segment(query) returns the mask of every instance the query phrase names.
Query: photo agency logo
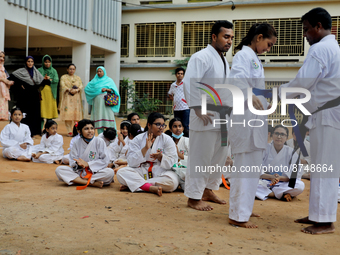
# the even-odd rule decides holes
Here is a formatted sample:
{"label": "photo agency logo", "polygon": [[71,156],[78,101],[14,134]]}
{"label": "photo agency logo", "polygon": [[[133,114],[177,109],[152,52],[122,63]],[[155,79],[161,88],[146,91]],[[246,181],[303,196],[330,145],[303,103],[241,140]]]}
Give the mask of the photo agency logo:
{"label": "photo agency logo", "polygon": [[[233,100],[229,112],[233,111],[233,115],[245,115],[245,97],[241,89],[235,85],[227,84],[215,84],[215,88],[207,84],[200,82],[196,82],[205,87],[196,87],[199,89],[207,93],[201,93],[201,114],[206,115],[210,108],[207,102],[207,94],[212,99],[216,107],[219,106],[215,98],[217,98],[221,107],[223,107],[221,97],[215,89],[225,89],[231,92]],[[278,90],[276,86],[271,90],[264,90],[253,88],[247,88],[247,106],[250,112],[256,115],[270,115],[276,111],[278,103]],[[307,89],[301,88],[285,88],[281,88],[281,110],[280,114],[284,117],[287,113],[286,106],[289,105],[300,110],[304,115],[308,116],[312,114],[302,105],[311,99],[311,94]],[[259,96],[263,96],[266,98],[270,98],[272,102],[270,109],[260,110],[255,109],[253,105],[253,95]],[[249,127],[261,127],[266,123],[259,119],[250,119],[247,123]],[[286,127],[294,127],[298,125],[297,119],[284,119],[280,123]],[[229,120],[230,127],[233,125],[233,120],[221,119],[214,119],[213,122],[214,127],[217,125],[227,124]],[[296,98],[290,99],[286,97],[288,93],[301,94],[306,96],[302,98]],[[246,122],[245,118],[243,122],[234,122],[234,125],[242,123],[245,128]],[[267,122],[271,122],[271,126],[277,119],[266,119]],[[291,121],[292,126],[285,125],[285,123]],[[224,106],[227,110],[228,107],[226,102]],[[257,125],[252,125],[256,122],[261,122]]]}

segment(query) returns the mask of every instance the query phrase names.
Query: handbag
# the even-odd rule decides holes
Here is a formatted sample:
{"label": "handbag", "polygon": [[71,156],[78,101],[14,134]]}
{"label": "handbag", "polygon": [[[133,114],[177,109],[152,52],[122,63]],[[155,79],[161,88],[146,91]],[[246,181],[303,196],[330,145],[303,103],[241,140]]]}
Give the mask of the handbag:
{"label": "handbag", "polygon": [[108,106],[113,106],[118,105],[119,101],[119,96],[114,93],[107,92],[107,93],[104,97],[105,105]]}

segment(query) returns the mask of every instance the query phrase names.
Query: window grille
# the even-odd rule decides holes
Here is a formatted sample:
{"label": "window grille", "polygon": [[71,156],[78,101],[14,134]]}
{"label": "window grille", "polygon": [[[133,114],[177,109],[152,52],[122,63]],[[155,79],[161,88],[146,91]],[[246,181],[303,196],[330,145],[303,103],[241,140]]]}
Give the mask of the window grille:
{"label": "window grille", "polygon": [[234,33],[235,37],[233,43],[233,54],[236,54],[235,48],[241,41],[246,35],[251,26],[255,23],[261,23],[266,22],[274,26],[277,32],[278,36],[276,44],[271,48],[270,52],[261,55],[266,56],[304,56],[304,43],[302,25],[299,18],[290,18],[286,19],[267,19],[245,20],[234,20]]}
{"label": "window grille", "polygon": [[216,21],[195,21],[191,22],[182,22],[182,56],[185,57],[189,57],[196,52],[206,47],[211,41],[211,31],[212,27],[215,22]]}
{"label": "window grille", "polygon": [[335,37],[339,44],[340,46],[340,18],[339,16],[337,17],[332,17],[332,24],[331,33],[335,35]]}
{"label": "window grille", "polygon": [[135,56],[138,57],[175,57],[175,36],[176,26],[175,22],[170,23],[135,24],[136,41]]}
{"label": "window grille", "polygon": [[121,57],[128,57],[129,55],[129,26],[128,24],[124,24],[122,25],[121,26]]}

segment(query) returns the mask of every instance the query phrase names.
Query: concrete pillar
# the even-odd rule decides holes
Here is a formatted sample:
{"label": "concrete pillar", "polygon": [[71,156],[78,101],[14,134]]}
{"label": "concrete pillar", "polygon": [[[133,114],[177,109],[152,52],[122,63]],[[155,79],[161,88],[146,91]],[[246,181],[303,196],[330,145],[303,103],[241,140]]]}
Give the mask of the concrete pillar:
{"label": "concrete pillar", "polygon": [[113,79],[118,89],[119,89],[120,79],[120,52],[118,53],[119,52],[115,53],[107,52],[105,54],[104,62],[104,66],[106,70],[108,76]]}
{"label": "concrete pillar", "polygon": [[3,12],[1,9],[2,9],[4,8],[0,8],[0,45],[0,50],[3,50],[4,52],[5,44],[5,21],[4,17]]}
{"label": "concrete pillar", "polygon": [[[72,61],[76,66],[76,75],[80,76],[81,79],[84,87],[87,85],[90,79],[90,72],[91,50],[91,46],[89,43],[81,44],[77,43],[73,43],[72,52]],[[83,89],[82,93],[83,109],[83,114],[84,118],[89,118],[88,111],[88,105]]]}
{"label": "concrete pillar", "polygon": [[182,34],[182,23],[181,21],[177,21],[176,24],[176,37],[175,54],[175,59],[178,60],[182,58],[182,39],[183,41]]}

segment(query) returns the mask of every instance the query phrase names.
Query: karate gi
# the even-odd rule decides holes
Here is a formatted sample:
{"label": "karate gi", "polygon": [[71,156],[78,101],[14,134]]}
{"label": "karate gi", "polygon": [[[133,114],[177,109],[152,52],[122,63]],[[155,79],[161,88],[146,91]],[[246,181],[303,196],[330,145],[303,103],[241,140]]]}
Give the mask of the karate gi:
{"label": "karate gi", "polygon": [[[144,158],[141,150],[146,146],[146,140],[148,136],[148,132],[146,132],[136,136],[130,143],[127,158],[128,166],[121,169],[117,172],[117,179],[121,184],[129,187],[132,192],[141,191],[140,187],[147,183],[149,183],[155,186],[161,186],[163,191],[167,192],[171,192],[177,189],[179,182],[177,174],[171,170],[172,166],[176,163],[178,159],[177,150],[175,144],[171,138],[163,133],[159,136],[157,136],[151,148],[146,153]],[[152,159],[149,155],[158,152],[156,151],[161,150],[163,154],[162,161]],[[153,162],[152,173],[152,178],[149,179],[148,170],[151,165],[149,162]]]}
{"label": "karate gi", "polygon": [[[185,180],[187,165],[189,150],[189,138],[187,137],[182,136],[179,140],[177,144],[178,150],[185,155],[183,161],[182,159],[178,157],[179,162],[172,168],[175,171],[179,178],[179,183],[182,189],[185,190]],[[180,167],[180,166],[184,166],[185,167]]]}
{"label": "karate gi", "polygon": [[103,139],[106,145],[107,146],[108,146],[115,141],[115,139],[109,140],[105,138],[103,133],[102,133],[98,135],[98,139],[99,138]]}
{"label": "karate gi", "polygon": [[[118,144],[119,141],[117,136],[112,143],[108,146],[108,150],[110,162],[112,162],[116,161],[119,157],[122,150],[124,146],[123,147],[123,143],[119,142],[121,143]],[[127,143],[128,136],[126,136],[124,140],[125,144]]]}
{"label": "karate gi", "polygon": [[63,138],[61,135],[57,134],[50,136],[46,139],[46,134],[44,134],[41,139],[41,143],[32,147],[32,153],[44,152],[48,152],[48,154],[42,154],[38,159],[32,158],[32,161],[38,163],[46,163],[50,164],[54,163],[54,161],[58,160],[62,160],[64,152],[63,145]]}
{"label": "karate gi", "polygon": [[[292,158],[293,149],[285,144],[278,154],[273,143],[267,145],[267,148],[264,152],[262,166],[267,166],[267,172],[263,172],[261,173],[273,174],[277,173],[281,176],[284,176],[290,178],[293,166],[296,162],[298,158],[298,154],[295,152]],[[294,188],[288,187],[289,182],[280,182],[271,187],[271,181],[267,180],[260,180],[257,189],[256,193],[256,197],[262,200],[266,200],[271,192],[274,192],[276,198],[281,199],[284,194],[289,194],[293,197],[297,196],[303,192],[305,186],[301,179],[303,172],[301,168],[297,165],[300,171],[298,173],[295,186]],[[275,171],[275,166],[280,167],[280,168],[286,166],[286,168],[282,168],[284,171],[277,170],[279,171]],[[289,165],[290,159],[291,161],[291,165]],[[273,166],[273,169],[269,168]]]}
{"label": "karate gi", "polygon": [[[74,143],[80,138],[80,137],[79,133],[78,135],[72,138],[70,142],[70,148],[69,146],[68,150],[72,150],[70,149],[72,148]],[[69,162],[70,158],[69,159],[70,154],[67,154],[63,156],[62,161],[63,164],[69,164],[65,162]]]}
{"label": "karate gi", "polygon": [[[300,159],[306,160],[308,163],[309,164],[304,164],[304,173],[308,173],[309,171],[311,159],[310,148],[310,142],[305,139],[304,142],[305,147],[308,154],[309,155],[305,157],[301,152],[300,157]],[[293,138],[286,141],[287,145],[288,146],[294,149],[294,140]],[[300,148],[298,148],[296,152],[298,155],[300,152]]]}
{"label": "karate gi", "polygon": [[101,139],[95,136],[90,143],[86,143],[82,138],[77,140],[74,144],[71,150],[70,155],[70,162],[69,166],[58,166],[55,172],[57,176],[60,181],[63,181],[69,185],[73,185],[73,180],[79,177],[83,177],[87,175],[85,169],[78,169],[74,172],[73,167],[76,166],[76,161],[73,160],[80,158],[89,163],[89,169],[93,174],[90,183],[92,184],[96,181],[103,181],[104,185],[108,185],[112,182],[114,177],[114,173],[113,169],[107,167],[109,160],[107,156],[107,148],[105,142]]}
{"label": "karate gi", "polygon": [[[189,146],[190,148],[188,160],[188,168],[186,174],[186,180],[185,195],[189,198],[198,200],[202,198],[205,189],[218,190],[221,182],[221,171],[209,172],[211,171],[201,171],[197,172],[198,168],[203,170],[209,166],[218,166],[223,167],[226,159],[227,147],[221,145],[221,138],[220,125],[214,125],[210,123],[204,127],[203,121],[196,116],[194,109],[190,109],[190,135]],[[185,99],[190,108],[202,105],[201,94],[208,94],[196,87],[201,87],[208,90],[211,90],[205,86],[198,83],[199,82],[207,84],[216,89],[221,99],[223,105],[227,107],[228,97],[228,93],[227,89],[219,89],[215,88],[215,84],[224,84],[227,76],[228,78],[230,72],[228,62],[224,56],[221,57],[215,49],[210,44],[206,48],[192,55],[189,61],[185,76],[183,80],[184,86]],[[206,112],[213,114],[210,119],[227,119],[227,116],[220,116],[219,112],[211,111]],[[214,104],[213,100],[207,95],[207,104]]]}
{"label": "karate gi", "polygon": [[[232,114],[230,118],[233,122],[242,123],[245,121],[245,125],[241,124],[230,125],[228,137],[230,142],[232,152],[235,158],[234,165],[236,168],[236,172],[232,173],[230,181],[231,185],[229,203],[230,203],[229,212],[229,218],[239,222],[247,222],[252,213],[258,181],[261,174],[260,166],[262,162],[263,151],[267,146],[268,127],[265,120],[268,117],[264,115],[255,115],[249,111],[247,99],[248,95],[247,90],[249,88],[265,89],[264,70],[260,60],[254,51],[249,46],[243,46],[241,50],[234,56],[230,75],[231,83],[240,88],[243,93],[245,101],[245,110],[244,115],[236,115]],[[261,120],[264,122],[263,127],[250,127],[247,121],[252,119]],[[266,100],[263,96],[258,96],[265,110],[268,104]],[[261,121],[251,122],[252,125],[257,126],[261,125]],[[250,172],[243,171],[244,167],[249,167],[254,170]]]}
{"label": "karate gi", "polygon": [[[31,149],[33,145],[33,141],[31,137],[31,133],[29,127],[25,124],[20,123],[20,126],[18,126],[13,121],[11,123],[5,126],[1,132],[0,136],[0,140],[3,147],[3,157],[11,159],[16,159],[21,156],[31,159]],[[24,143],[27,143],[27,149],[23,149],[19,146]]]}
{"label": "karate gi", "polygon": [[[309,220],[317,222],[335,222],[337,211],[337,194],[339,182],[340,159],[339,155],[340,133],[340,106],[338,106],[320,111],[310,116],[306,125],[310,131],[310,140],[311,164],[326,164],[328,169],[332,165],[333,172],[327,170],[327,173],[311,171],[310,195],[309,206]],[[334,35],[327,35],[317,43],[311,46],[304,62],[297,75],[293,80],[286,84],[281,85],[281,87],[289,87],[304,88],[310,91],[312,99],[302,105],[311,113],[315,111],[327,102],[340,97],[340,52],[339,45]],[[292,98],[300,94],[298,93],[289,93],[286,98]]]}

